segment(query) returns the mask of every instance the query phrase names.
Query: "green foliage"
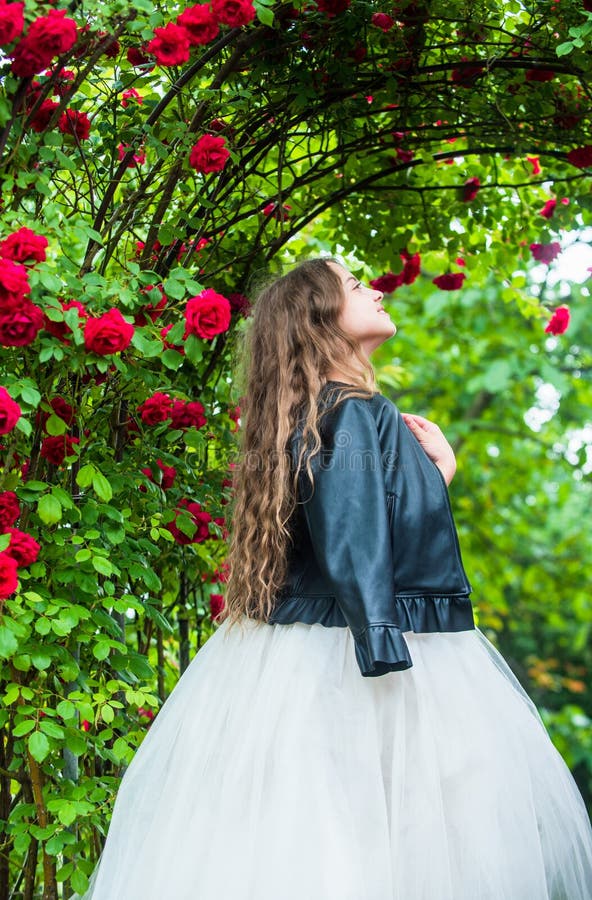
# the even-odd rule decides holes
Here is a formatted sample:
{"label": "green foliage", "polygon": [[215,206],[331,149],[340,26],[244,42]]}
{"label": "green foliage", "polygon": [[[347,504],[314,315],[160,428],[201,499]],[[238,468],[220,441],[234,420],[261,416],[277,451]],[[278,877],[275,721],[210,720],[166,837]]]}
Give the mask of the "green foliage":
{"label": "green foliage", "polygon": [[[22,409],[18,422],[1,437],[0,490],[16,492],[22,510],[16,526],[41,544],[38,559],[19,568],[19,586],[0,606],[1,746],[0,804],[8,813],[1,845],[0,897],[53,898],[84,890],[101,846],[120,776],[189,659],[213,631],[208,596],[224,578],[226,486],[235,447],[233,353],[244,313],[233,305],[230,324],[212,337],[186,333],[186,303],[207,288],[227,295],[249,293],[252,281],[283,263],[319,253],[337,253],[366,278],[402,269],[401,251],[421,253],[421,274],[392,297],[399,334],[373,357],[382,389],[401,405],[439,421],[459,452],[459,471],[452,489],[480,624],[503,651],[547,715],[554,738],[590,799],[592,763],[589,735],[590,607],[582,560],[589,558],[590,538],[580,524],[590,503],[587,422],[591,402],[587,287],[537,281],[529,244],[561,241],[590,224],[590,172],[568,160],[569,151],[591,145],[589,103],[591,18],[578,3],[399,3],[395,27],[385,33],[370,20],[382,6],[358,0],[334,16],[312,4],[256,1],[253,22],[221,33],[178,66],[132,64],[128,58],[184,7],[94,0],[67,11],[78,24],[78,43],[29,80],[11,70],[12,44],[3,48],[0,125],[1,239],[25,226],[48,239],[46,260],[26,260],[31,300],[47,318],[33,340],[0,348],[1,383]],[[116,308],[134,332],[125,348],[107,354],[89,350],[78,309],[61,305],[74,299],[94,318]],[[202,424],[143,420],[140,405],[158,393],[204,406]],[[200,173],[190,165],[190,150],[203,135],[223,137],[230,156],[220,171]],[[566,336],[544,338],[544,324],[568,291],[573,321]],[[89,116],[89,135],[75,134],[58,124],[67,109]],[[431,279],[448,271],[467,274],[462,291],[440,292]],[[58,464],[43,453],[45,439],[73,441]],[[182,501],[196,503],[211,516],[206,537]],[[546,417],[543,399],[552,384],[560,407]],[[58,398],[73,408],[70,422],[49,402]],[[539,215],[549,198],[558,200],[551,219]],[[468,200],[463,185],[478,178],[480,190]],[[36,3],[26,3],[27,23],[40,15]],[[166,465],[177,470],[172,485],[164,481]]]}

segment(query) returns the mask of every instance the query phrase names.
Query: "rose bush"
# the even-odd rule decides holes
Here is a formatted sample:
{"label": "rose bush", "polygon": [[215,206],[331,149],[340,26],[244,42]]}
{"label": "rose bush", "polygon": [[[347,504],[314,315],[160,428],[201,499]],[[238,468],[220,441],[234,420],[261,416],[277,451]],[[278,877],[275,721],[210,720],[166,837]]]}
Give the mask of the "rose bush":
{"label": "rose bush", "polygon": [[[524,316],[545,379],[542,348],[569,327],[565,341],[584,327],[585,287],[570,300],[571,323],[550,281],[539,288],[528,276],[539,258],[568,243],[572,222],[587,225],[592,139],[586,97],[590,58],[586,47],[570,46],[572,30],[587,21],[585,11],[563,4],[507,13],[488,6],[478,23],[442,4],[403,4],[386,12],[354,0],[328,0],[304,4],[220,0],[183,7],[88,2],[82,7],[9,3],[0,5],[0,42],[4,54],[0,118],[2,189],[0,212],[0,654],[2,677],[0,803],[8,813],[0,854],[0,898],[51,899],[86,888],[121,774],[189,658],[210,634],[224,601],[226,506],[232,494],[232,462],[240,420],[240,386],[231,382],[233,351],[250,310],[251,287],[281,260],[342,248],[350,266],[396,300],[403,322],[417,296],[423,299],[416,320],[426,322],[421,374],[436,337],[427,326],[442,313],[452,397],[461,397],[460,421],[510,384],[494,331],[481,321],[469,349],[477,353],[467,375],[453,352],[465,313],[469,322],[487,282],[488,315]],[[411,374],[383,357],[383,383],[395,391],[410,389]],[[434,396],[443,391],[441,370],[433,374]],[[535,370],[522,361],[516,383]]]}

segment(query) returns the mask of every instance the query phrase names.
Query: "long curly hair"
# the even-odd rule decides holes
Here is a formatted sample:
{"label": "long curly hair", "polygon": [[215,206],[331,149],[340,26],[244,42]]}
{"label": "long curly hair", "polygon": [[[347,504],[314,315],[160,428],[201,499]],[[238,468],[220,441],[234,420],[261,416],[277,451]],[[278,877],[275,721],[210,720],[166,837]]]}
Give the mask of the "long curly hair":
{"label": "long curly hair", "polygon": [[[286,575],[291,537],[289,521],[296,506],[298,473],[306,455],[306,468],[312,483],[311,458],[321,449],[320,418],[348,396],[369,398],[377,392],[374,370],[357,342],[337,322],[346,297],[338,274],[330,264],[334,259],[318,258],[302,262],[260,290],[247,320],[242,343],[238,347],[238,382],[242,387],[238,456],[234,464],[232,497],[227,507],[229,530],[228,572],[224,607],[217,621],[227,621],[229,627],[247,618],[267,621]],[[317,402],[319,392],[333,368],[344,374],[348,387],[335,392],[336,400],[320,411]],[[289,439],[298,423],[302,428],[302,443],[296,467],[291,461]]]}

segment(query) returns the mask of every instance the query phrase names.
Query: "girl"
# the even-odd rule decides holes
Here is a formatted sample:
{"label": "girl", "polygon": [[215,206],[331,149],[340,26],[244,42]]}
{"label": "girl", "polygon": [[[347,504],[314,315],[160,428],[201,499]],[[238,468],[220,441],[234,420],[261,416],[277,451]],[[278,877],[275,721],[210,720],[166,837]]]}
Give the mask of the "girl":
{"label": "girl", "polygon": [[437,426],[419,416],[403,414],[376,390],[369,355],[397,332],[378,292],[366,287],[336,261],[321,259],[302,263],[264,289],[257,300],[244,347],[244,384],[240,455],[235,472],[226,603],[219,627],[197,654],[163,706],[122,779],[104,849],[85,897],[94,900],[533,900],[589,900],[592,896],[592,828],[580,793],[533,704],[505,661],[475,624],[447,490],[456,468],[453,451]]}

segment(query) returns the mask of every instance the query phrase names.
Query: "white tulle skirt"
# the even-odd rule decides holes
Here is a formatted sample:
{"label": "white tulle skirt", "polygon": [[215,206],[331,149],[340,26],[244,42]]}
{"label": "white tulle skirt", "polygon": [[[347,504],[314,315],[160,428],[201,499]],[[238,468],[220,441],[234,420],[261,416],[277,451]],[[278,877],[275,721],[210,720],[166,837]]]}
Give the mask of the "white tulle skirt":
{"label": "white tulle skirt", "polygon": [[581,796],[566,764],[551,741],[536,708],[498,651],[479,629],[456,633],[405,634],[414,664],[410,669],[373,678],[360,675],[350,629],[307,624],[273,625],[246,620],[244,630],[222,623],[195,657],[158,714],[122,779],[105,845],[84,900],[302,900],[590,900],[592,896],[592,828]]}

